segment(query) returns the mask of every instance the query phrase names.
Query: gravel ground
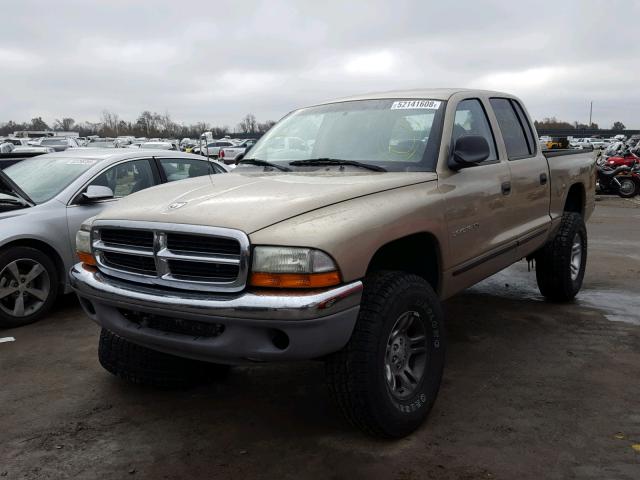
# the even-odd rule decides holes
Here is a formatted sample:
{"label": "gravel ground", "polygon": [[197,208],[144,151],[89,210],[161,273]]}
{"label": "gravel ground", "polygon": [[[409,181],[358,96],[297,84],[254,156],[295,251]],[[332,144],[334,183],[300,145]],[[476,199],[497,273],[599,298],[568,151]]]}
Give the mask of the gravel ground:
{"label": "gravel ground", "polygon": [[225,382],[179,393],[128,386],[102,370],[96,359],[98,327],[85,318],[73,297],[63,298],[50,318],[25,328],[0,331],[0,337],[15,336],[16,342],[0,343],[0,478],[133,478],[176,479],[180,478],[491,479],[640,478],[640,282],[640,202],[604,197],[589,224],[590,246],[586,283],[577,301],[567,305],[547,304],[541,298],[524,261],[445,302],[450,344],[442,390],[427,423],[414,435],[396,442],[373,441],[346,425],[330,402],[323,386],[322,364],[311,362],[236,368]]}

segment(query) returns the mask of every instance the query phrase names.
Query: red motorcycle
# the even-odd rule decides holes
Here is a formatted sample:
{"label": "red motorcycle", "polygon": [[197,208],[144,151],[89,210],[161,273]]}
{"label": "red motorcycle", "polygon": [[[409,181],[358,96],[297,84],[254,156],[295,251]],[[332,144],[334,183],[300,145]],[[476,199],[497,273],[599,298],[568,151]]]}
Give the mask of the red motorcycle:
{"label": "red motorcycle", "polygon": [[629,149],[625,149],[622,153],[611,156],[605,159],[601,164],[601,165],[611,169],[614,169],[621,166],[625,166],[632,167],[638,162],[640,162],[640,157],[634,153],[632,153]]}
{"label": "red motorcycle", "polygon": [[599,193],[612,193],[617,194],[623,198],[632,198],[640,192],[640,159],[633,159],[630,165],[622,164],[623,165],[610,164],[606,161],[597,165],[597,189]]}
{"label": "red motorcycle", "polygon": [[623,173],[618,176],[618,180],[620,184],[618,191],[618,196],[625,198],[630,198],[640,193],[640,162],[637,162],[632,165],[630,171]]}

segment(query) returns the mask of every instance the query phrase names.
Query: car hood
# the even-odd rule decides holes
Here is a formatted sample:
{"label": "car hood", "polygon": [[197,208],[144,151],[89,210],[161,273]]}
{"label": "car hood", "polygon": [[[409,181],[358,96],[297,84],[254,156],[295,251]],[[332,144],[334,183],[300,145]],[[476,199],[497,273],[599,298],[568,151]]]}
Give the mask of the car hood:
{"label": "car hood", "polygon": [[313,210],[355,198],[383,191],[435,180],[437,174],[428,172],[390,172],[386,173],[368,172],[347,172],[329,171],[321,173],[242,173],[237,172],[208,176],[171,183],[142,191],[126,198],[97,217],[96,219],[148,221],[214,226],[240,229],[249,234],[268,226]]}

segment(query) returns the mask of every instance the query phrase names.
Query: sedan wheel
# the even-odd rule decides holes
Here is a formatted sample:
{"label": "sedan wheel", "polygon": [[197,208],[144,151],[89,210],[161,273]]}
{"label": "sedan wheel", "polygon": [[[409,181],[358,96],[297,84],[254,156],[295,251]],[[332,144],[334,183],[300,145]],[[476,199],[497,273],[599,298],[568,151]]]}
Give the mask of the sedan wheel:
{"label": "sedan wheel", "polygon": [[58,273],[54,261],[41,251],[30,247],[14,247],[0,253],[0,327],[10,328],[25,325],[37,320],[47,313],[55,302],[59,288]]}
{"label": "sedan wheel", "polygon": [[6,265],[0,273],[0,309],[4,312],[15,317],[24,317],[32,315],[42,308],[48,298],[51,288],[51,281],[47,272],[41,264],[31,259],[18,259]]}

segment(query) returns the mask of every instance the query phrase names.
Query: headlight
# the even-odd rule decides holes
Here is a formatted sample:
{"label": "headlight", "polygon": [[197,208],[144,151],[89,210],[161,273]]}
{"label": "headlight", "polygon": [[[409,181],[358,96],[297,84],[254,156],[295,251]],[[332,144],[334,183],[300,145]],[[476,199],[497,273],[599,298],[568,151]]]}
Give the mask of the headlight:
{"label": "headlight", "polygon": [[91,247],[90,232],[88,232],[83,230],[79,230],[76,234],[76,251],[84,253],[91,253]]}
{"label": "headlight", "polygon": [[96,262],[91,250],[91,218],[82,224],[79,231],[76,234],[76,250],[78,257],[83,264],[95,266]]}
{"label": "headlight", "polygon": [[259,246],[254,249],[253,255],[252,272],[250,282],[251,286],[264,287],[291,288],[321,288],[339,284],[341,280],[337,265],[330,256],[322,251],[308,248],[286,247],[275,247]]}

